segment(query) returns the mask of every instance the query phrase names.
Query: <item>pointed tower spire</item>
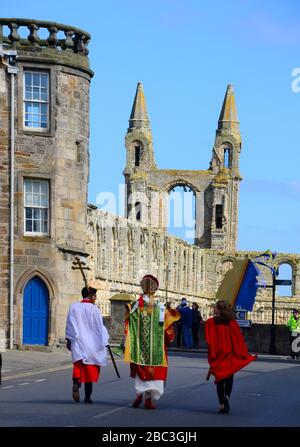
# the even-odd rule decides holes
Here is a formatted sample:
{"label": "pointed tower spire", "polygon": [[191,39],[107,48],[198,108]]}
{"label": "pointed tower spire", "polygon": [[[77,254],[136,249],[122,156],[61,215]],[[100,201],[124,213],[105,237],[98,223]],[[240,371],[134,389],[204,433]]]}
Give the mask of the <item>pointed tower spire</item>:
{"label": "pointed tower spire", "polygon": [[150,121],[148,117],[145,97],[142,83],[138,82],[135,96],[129,121],[129,126],[128,131],[135,129],[146,129],[150,130]]}
{"label": "pointed tower spire", "polygon": [[235,102],[235,98],[232,84],[228,84],[227,88],[218,122],[218,130],[224,129],[228,129],[228,131],[232,131],[239,132],[239,124],[237,112]]}

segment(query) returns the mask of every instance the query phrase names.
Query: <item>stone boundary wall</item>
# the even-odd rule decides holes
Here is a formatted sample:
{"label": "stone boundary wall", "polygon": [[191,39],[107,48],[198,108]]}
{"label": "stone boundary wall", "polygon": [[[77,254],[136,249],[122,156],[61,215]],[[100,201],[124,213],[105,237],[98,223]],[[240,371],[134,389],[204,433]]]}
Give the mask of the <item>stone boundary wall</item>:
{"label": "stone boundary wall", "polygon": [[[241,328],[244,338],[250,353],[270,354],[270,348],[271,324],[254,324],[249,328]],[[276,354],[290,356],[290,341],[289,343],[290,331],[285,325],[276,325],[275,330],[275,340]],[[206,349],[207,345],[205,341],[204,329],[204,325],[200,325],[198,336],[199,338],[199,349]],[[177,347],[177,338],[168,346],[173,347]],[[182,341],[180,345],[182,348]],[[175,329],[176,331],[176,324]]]}

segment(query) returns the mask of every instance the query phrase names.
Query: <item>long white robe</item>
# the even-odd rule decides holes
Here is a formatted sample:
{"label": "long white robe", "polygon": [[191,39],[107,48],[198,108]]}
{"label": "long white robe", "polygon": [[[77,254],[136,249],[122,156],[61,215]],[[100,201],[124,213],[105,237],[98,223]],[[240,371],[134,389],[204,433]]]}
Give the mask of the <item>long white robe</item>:
{"label": "long white robe", "polygon": [[107,354],[106,345],[108,345],[109,336],[107,330],[104,326],[102,316],[98,307],[92,303],[79,302],[71,304],[67,318],[65,337],[71,341],[71,351],[73,363],[80,360],[85,364],[104,366],[107,365]]}
{"label": "long white robe", "polygon": [[153,380],[145,381],[140,379],[138,375],[139,374],[136,374],[135,381],[135,390],[137,395],[139,395],[145,393],[149,395],[145,397],[151,397],[151,399],[155,400],[159,400],[162,395],[163,395],[164,391],[164,381],[162,380]]}

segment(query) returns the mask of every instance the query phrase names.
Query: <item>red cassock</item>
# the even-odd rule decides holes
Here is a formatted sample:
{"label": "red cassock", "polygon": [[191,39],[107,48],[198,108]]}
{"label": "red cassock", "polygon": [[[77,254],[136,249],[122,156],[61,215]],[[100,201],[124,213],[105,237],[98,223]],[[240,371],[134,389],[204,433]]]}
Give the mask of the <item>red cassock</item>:
{"label": "red cassock", "polygon": [[165,381],[167,377],[168,368],[167,367],[157,366],[144,366],[132,363],[130,363],[130,377],[135,378],[136,374],[138,375],[140,379],[145,381],[154,380],[163,380]]}
{"label": "red cassock", "polygon": [[248,353],[248,349],[243,337],[241,330],[238,324],[235,320],[231,320],[227,323],[216,322],[215,318],[209,318],[205,324],[205,335],[208,346],[208,360],[210,367],[210,373],[215,376],[215,383],[229,377],[257,358],[257,355],[252,355]]}
{"label": "red cassock", "polygon": [[77,379],[80,383],[94,382],[98,382],[99,377],[100,373],[100,367],[99,365],[95,365],[85,364],[80,360],[78,361],[73,363],[73,379]]}

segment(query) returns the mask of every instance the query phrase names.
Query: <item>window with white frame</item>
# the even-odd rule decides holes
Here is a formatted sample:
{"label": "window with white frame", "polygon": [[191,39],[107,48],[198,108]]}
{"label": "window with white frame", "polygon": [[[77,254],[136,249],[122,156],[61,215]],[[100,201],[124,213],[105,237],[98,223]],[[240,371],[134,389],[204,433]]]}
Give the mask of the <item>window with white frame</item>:
{"label": "window with white frame", "polygon": [[49,73],[26,70],[24,72],[24,129],[32,129],[40,131],[47,131],[49,128]]}
{"label": "window with white frame", "polygon": [[49,234],[49,182],[46,180],[42,180],[24,179],[24,230],[25,234],[40,235],[45,235]]}

